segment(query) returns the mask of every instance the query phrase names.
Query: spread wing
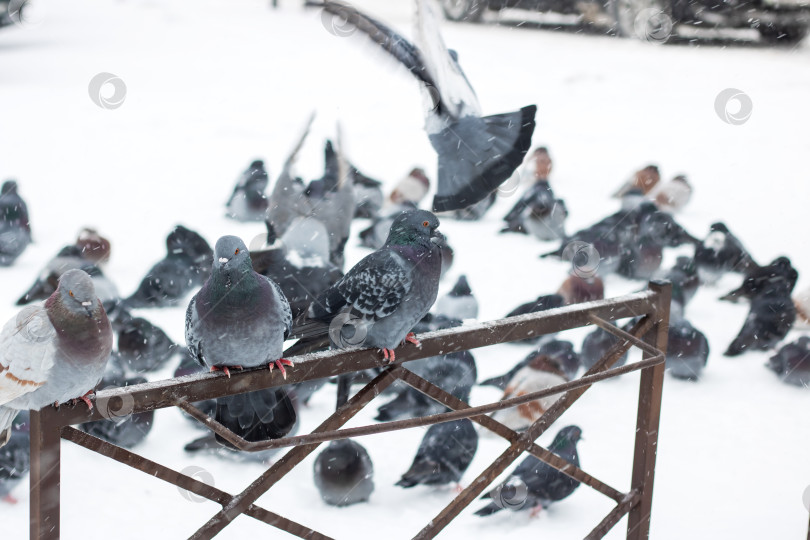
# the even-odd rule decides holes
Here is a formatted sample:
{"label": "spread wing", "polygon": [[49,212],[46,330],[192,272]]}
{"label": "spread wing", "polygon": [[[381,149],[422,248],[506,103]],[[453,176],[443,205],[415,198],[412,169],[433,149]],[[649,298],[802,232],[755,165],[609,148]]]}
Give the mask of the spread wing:
{"label": "spread wing", "polygon": [[304,195],[305,186],[294,178],[293,169],[301,148],[307,137],[315,116],[314,111],[308,118],[304,128],[294,147],[290,153],[275,184],[270,198],[268,212],[268,219],[274,227],[277,234],[282,235],[287,229],[295,217],[307,215],[312,211],[308,200]]}
{"label": "spread wing", "polygon": [[7,322],[0,333],[0,404],[5,404],[44,385],[53,366],[57,350],[56,341],[56,331],[51,323],[46,311],[43,306],[29,306],[21,311],[15,318]]}

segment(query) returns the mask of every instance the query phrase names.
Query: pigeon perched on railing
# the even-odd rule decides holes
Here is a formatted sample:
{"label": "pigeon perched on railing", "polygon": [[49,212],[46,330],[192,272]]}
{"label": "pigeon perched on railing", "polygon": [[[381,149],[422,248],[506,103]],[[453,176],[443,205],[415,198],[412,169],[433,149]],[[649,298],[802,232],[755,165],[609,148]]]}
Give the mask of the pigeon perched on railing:
{"label": "pigeon perched on railing", "polygon": [[314,6],[343,19],[365,34],[376,44],[406,68],[420,81],[426,109],[426,128],[431,144],[438,154],[438,187],[433,203],[433,211],[440,212],[464,209],[486,198],[512,175],[529,149],[535,125],[536,105],[531,105],[514,112],[482,117],[477,97],[458,62],[458,55],[446,47],[439,32],[437,15],[425,0],[416,0],[416,46],[387,26],[347,4],[330,0],[306,2],[308,6]]}
{"label": "pigeon perched on railing", "polygon": [[408,470],[402,476],[396,485],[406,488],[422,485],[437,486],[460,482],[461,478],[473,460],[478,446],[478,434],[470,420],[466,418],[459,420],[437,424],[430,427],[423,438],[413,462]]}
{"label": "pigeon perched on railing", "polygon": [[[554,502],[562,500],[571,495],[581,483],[534,457],[530,454],[517,467],[506,482],[481,497],[493,501],[474,514],[482,516],[490,515],[504,509],[515,511],[530,509],[535,514]],[[576,426],[568,426],[561,429],[548,449],[555,454],[569,463],[579,467],[579,458],[576,445],[581,438],[582,430]]]}
{"label": "pigeon perched on railing", "polygon": [[101,380],[112,349],[112,328],[100,300],[96,296],[92,281],[84,271],[74,269],[62,274],[56,290],[44,304],[25,308],[14,318],[7,322],[0,333],[0,446],[7,441],[14,416],[21,410],[39,410],[46,406],[82,399],[92,410],[93,405],[87,397]]}
{"label": "pigeon perched on railing", "polygon": [[31,233],[29,216],[26,204],[17,192],[17,183],[13,180],[6,180],[0,189],[0,266],[9,266],[17,259],[31,242]]}
{"label": "pigeon perched on railing", "polygon": [[331,441],[317,457],[314,466],[314,480],[322,498],[329,505],[341,507],[367,501],[374,489],[373,476],[373,464],[365,448],[351,439]]}

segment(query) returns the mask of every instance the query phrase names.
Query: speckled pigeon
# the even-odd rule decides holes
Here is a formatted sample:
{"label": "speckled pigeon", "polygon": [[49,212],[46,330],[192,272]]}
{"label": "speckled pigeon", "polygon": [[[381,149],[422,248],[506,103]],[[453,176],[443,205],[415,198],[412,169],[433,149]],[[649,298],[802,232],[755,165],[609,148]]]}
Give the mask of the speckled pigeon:
{"label": "speckled pigeon", "polygon": [[143,279],[135,293],[123,301],[128,308],[175,306],[179,304],[194,287],[202,284],[209,275],[214,254],[207,242],[197,233],[179,225],[166,238],[167,253],[166,257],[154,265]]}
{"label": "speckled pigeon", "polygon": [[17,259],[31,242],[31,234],[29,217],[26,204],[17,192],[17,182],[12,180],[6,180],[0,189],[0,266],[9,266]]}
{"label": "speckled pigeon", "polygon": [[[504,509],[515,511],[529,508],[535,513],[555,502],[570,496],[579,486],[579,482],[529,454],[517,467],[506,482],[482,497],[494,501],[474,513],[480,516],[490,515]],[[568,426],[561,429],[548,449],[569,463],[579,467],[579,458],[576,446],[581,437],[582,431],[578,426]]]}
{"label": "speckled pigeon", "polygon": [[82,270],[70,270],[62,275],[57,289],[44,304],[25,308],[14,318],[7,322],[0,333],[0,443],[7,441],[13,418],[19,410],[39,410],[46,406],[65,403],[70,400],[81,399],[92,409],[92,404],[87,397],[101,380],[112,349],[112,328],[102,305],[95,293],[92,281]]}
{"label": "speckled pigeon", "polygon": [[470,420],[465,418],[458,420],[434,425],[430,427],[421,442],[416,455],[410,467],[396,484],[406,489],[420,484],[434,486],[445,485],[451,483],[458,483],[474,458],[478,445],[478,434]]}
{"label": "speckled pigeon", "polygon": [[417,13],[415,33],[416,46],[384,24],[360,12],[350,5],[330,0],[320,2],[309,1],[308,5],[320,7],[326,11],[345,20],[363,33],[405,67],[420,81],[426,110],[425,128],[431,143],[438,155],[438,187],[433,203],[434,211],[441,212],[461,209],[472,205],[486,198],[512,175],[529,149],[535,125],[536,105],[531,105],[514,112],[482,117],[477,98],[458,62],[458,54],[447,49],[439,32],[438,16],[425,0],[416,0]]}
{"label": "speckled pigeon", "polygon": [[360,261],[311,305],[307,314],[309,321],[300,325],[294,337],[312,337],[328,333],[332,344],[337,347],[356,346],[373,347],[381,349],[385,358],[393,361],[395,357],[394,349],[405,340],[416,342],[412,330],[436,301],[441,269],[440,249],[434,242],[439,221],[432,213],[421,210],[402,212],[394,221],[385,245]]}
{"label": "speckled pigeon", "polygon": [[786,383],[807,388],[810,387],[810,336],[805,335],[800,337],[795,341],[785,345],[773,356],[769,360],[767,367],[773,371]]}
{"label": "speckled pigeon", "polygon": [[0,449],[0,501],[12,504],[19,502],[11,494],[12,490],[25,479],[30,469],[30,433],[29,412],[21,411],[14,420],[9,442]]}
{"label": "speckled pigeon", "polygon": [[265,193],[268,183],[268,175],[262,160],[254,160],[242,174],[238,180],[229,199],[226,204],[227,210],[226,216],[239,221],[263,221],[266,217],[268,206],[268,199]]}
{"label": "speckled pigeon", "polygon": [[331,441],[317,457],[314,466],[314,480],[322,498],[329,505],[341,507],[367,501],[374,489],[373,476],[373,464],[365,448],[351,439]]}

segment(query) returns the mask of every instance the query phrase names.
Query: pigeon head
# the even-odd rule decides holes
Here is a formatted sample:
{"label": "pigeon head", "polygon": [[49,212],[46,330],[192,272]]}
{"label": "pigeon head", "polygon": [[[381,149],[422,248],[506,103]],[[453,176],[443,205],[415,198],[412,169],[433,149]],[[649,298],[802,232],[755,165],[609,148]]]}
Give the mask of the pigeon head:
{"label": "pigeon head", "polygon": [[541,371],[553,373],[557,374],[565,378],[565,373],[558,359],[545,354],[538,354],[530,360],[528,365],[531,369]]}
{"label": "pigeon head", "polygon": [[263,160],[258,159],[260,160],[255,160],[251,163],[250,168],[253,169],[259,169],[264,170],[264,164]]}
{"label": "pigeon head", "polygon": [[78,269],[73,269],[64,273],[59,279],[57,290],[54,294],[59,294],[63,305],[71,312],[84,314],[89,317],[92,316],[98,302],[91,277],[85,271]]}
{"label": "pigeon head", "polygon": [[242,240],[235,236],[223,236],[217,242],[215,248],[215,258],[214,267],[223,270],[233,270],[245,267],[252,268],[249,251]]}
{"label": "pigeon head", "polygon": [[437,217],[430,212],[423,210],[409,210],[402,212],[396,216],[391,226],[386,244],[405,245],[412,245],[416,244],[427,245],[436,235],[436,230],[439,226],[439,221]]}
{"label": "pigeon head", "polygon": [[573,425],[571,426],[567,426],[561,429],[556,436],[550,448],[558,448],[570,444],[575,444],[582,439],[582,430],[577,426]]}
{"label": "pigeon head", "polygon": [[17,182],[13,180],[8,180],[3,183],[0,193],[3,195],[11,193],[16,193],[17,187]]}
{"label": "pigeon head", "polygon": [[461,275],[451,291],[449,292],[450,296],[457,297],[468,296],[472,294],[472,292],[468,283],[465,275]]}
{"label": "pigeon head", "polygon": [[713,232],[718,232],[726,234],[728,234],[729,231],[726,225],[722,222],[715,222],[717,223],[713,223],[710,227],[710,231]]}

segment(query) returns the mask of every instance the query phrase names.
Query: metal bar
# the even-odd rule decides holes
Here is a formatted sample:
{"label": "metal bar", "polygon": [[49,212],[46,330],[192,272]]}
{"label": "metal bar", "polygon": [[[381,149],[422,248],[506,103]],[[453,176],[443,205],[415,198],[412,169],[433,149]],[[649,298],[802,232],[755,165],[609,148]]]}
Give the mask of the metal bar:
{"label": "metal bar", "polygon": [[[632,489],[640,494],[640,500],[630,511],[628,518],[627,540],[640,540],[649,538],[654,478],[665,364],[660,364],[641,371],[633,470],[632,475]],[[650,345],[659,351],[666,353],[667,348],[670,304],[671,300],[671,286],[670,282],[652,281],[649,288],[656,293],[656,306],[654,328],[646,335]],[[645,352],[644,357],[652,356],[649,352]]]}
{"label": "metal bar", "polygon": [[30,489],[30,540],[58,540],[60,536],[60,474],[61,464],[60,427],[54,420],[55,408],[49,407],[40,411],[30,411],[30,460],[31,464],[29,481]]}
{"label": "metal bar", "polygon": [[660,351],[646,343],[637,337],[632,335],[602,319],[596,316],[588,317],[593,323],[609,333],[621,339],[629,341],[637,347],[653,356],[662,354]]}
{"label": "metal bar", "polygon": [[[61,437],[91,451],[109,458],[204,498],[224,506],[232,500],[233,496],[215,487],[143,457],[139,455],[71,427],[65,427]],[[252,505],[246,510],[245,514],[265,523],[278,528],[305,540],[332,540],[331,538],[256,505]]]}
{"label": "metal bar", "polygon": [[584,540],[598,540],[602,538],[628,513],[630,509],[638,503],[640,497],[637,492],[632,492],[622,501],[586,536]]}
{"label": "metal bar", "polygon": [[[190,540],[209,540],[224,529],[230,522],[241,514],[288,472],[302,461],[318,447],[318,442],[313,444],[298,446],[289,451],[243,491],[237,495],[191,537]],[[353,417],[375,397],[396,380],[396,371],[405,369],[396,365],[391,365],[363,388],[318,427],[314,432],[333,430],[342,426]]]}
{"label": "metal bar", "polygon": [[[100,391],[96,395],[97,400],[125,399],[135,413],[174,406],[176,399],[193,402],[309,380],[334,376],[345,373],[390,365],[373,349],[348,348],[304,355],[295,358],[295,368],[287,370],[287,379],[283,378],[278,370],[255,368],[235,373],[229,378],[220,373],[206,373]],[[406,345],[397,349],[397,363],[528,338],[547,333],[584,326],[590,323],[589,315],[594,314],[605,320],[615,320],[654,312],[654,294],[649,290],[620,297],[579,304],[472,325],[426,333],[419,336],[421,346]],[[71,425],[105,418],[97,408],[89,412],[86,407],[62,406],[56,416],[60,425]]]}
{"label": "metal bar", "polygon": [[[438,534],[465,508],[499,475],[535,440],[575,402],[589,387],[587,386],[568,391],[558,400],[535,422],[502,454],[425,527],[413,538],[420,540],[433,538]],[[617,357],[614,352],[624,345],[617,342],[607,355],[594,364],[591,369],[587,371],[585,375],[591,375],[603,371],[610,361],[616,362]],[[653,324],[649,317],[645,317],[634,325],[630,333],[637,334],[642,333],[644,328]]]}
{"label": "metal bar", "polygon": [[[662,363],[666,360],[662,355],[591,375],[539,391],[485,405],[473,407],[467,405],[460,410],[421,417],[381,423],[359,427],[328,431],[250,443],[192,405],[184,401],[178,401],[176,405],[230,443],[240,451],[253,452],[301,445],[376,434],[415,427],[419,427],[481,415],[512,407],[548,396],[585,386],[590,386],[594,383]],[[442,389],[429,385],[437,390]],[[429,392],[423,392],[433,397]]]}

